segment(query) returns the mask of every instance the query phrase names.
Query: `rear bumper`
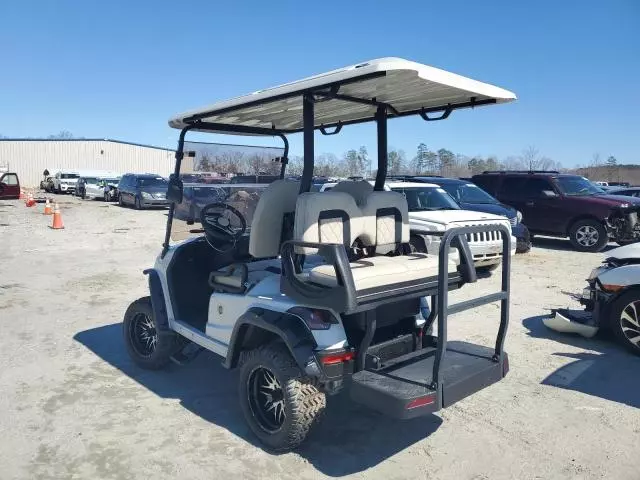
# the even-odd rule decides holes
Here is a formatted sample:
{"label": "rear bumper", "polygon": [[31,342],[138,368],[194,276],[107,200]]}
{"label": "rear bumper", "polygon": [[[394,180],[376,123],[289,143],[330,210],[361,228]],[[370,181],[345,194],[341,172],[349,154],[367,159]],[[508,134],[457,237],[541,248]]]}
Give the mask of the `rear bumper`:
{"label": "rear bumper", "polygon": [[163,199],[146,199],[142,198],[141,201],[141,205],[143,206],[150,207],[154,207],[169,206],[170,204],[169,200]]}
{"label": "rear bumper", "polygon": [[432,374],[436,348],[429,347],[392,360],[377,371],[365,370],[355,373],[352,377],[350,392],[351,398],[355,401],[391,417],[401,419],[408,419],[430,414],[447,407],[468,396],[501,380],[508,371],[508,357],[505,352],[501,360],[493,361],[494,349],[463,342],[449,342],[441,366],[441,380],[438,386],[432,385]]}

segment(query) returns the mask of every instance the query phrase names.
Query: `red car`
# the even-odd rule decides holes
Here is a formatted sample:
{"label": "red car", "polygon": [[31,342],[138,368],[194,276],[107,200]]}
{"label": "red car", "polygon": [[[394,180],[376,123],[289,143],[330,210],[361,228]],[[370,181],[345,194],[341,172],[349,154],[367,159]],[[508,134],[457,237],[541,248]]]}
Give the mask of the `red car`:
{"label": "red car", "polygon": [[0,174],[0,199],[19,199],[20,195],[20,186],[19,179],[17,173],[6,173]]}

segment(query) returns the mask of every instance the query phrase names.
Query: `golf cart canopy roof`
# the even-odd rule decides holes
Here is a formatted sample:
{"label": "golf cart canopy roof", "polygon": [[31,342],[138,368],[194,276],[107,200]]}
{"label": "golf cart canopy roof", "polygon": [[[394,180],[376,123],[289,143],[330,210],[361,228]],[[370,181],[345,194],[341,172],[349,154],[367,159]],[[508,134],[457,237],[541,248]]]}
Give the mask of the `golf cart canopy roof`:
{"label": "golf cart canopy roof", "polygon": [[[343,125],[373,121],[378,107],[385,106],[389,118],[419,114],[426,120],[436,120],[446,118],[452,110],[489,104],[509,102],[516,99],[515,94],[507,90],[429,66],[398,58],[382,58],[335,70],[221,102],[173,117],[169,122],[169,126],[181,129],[200,121],[201,125],[193,129],[228,133],[281,135],[303,131],[303,97],[311,95],[315,104],[314,129],[339,128]],[[430,117],[431,112],[442,112],[440,116]]]}

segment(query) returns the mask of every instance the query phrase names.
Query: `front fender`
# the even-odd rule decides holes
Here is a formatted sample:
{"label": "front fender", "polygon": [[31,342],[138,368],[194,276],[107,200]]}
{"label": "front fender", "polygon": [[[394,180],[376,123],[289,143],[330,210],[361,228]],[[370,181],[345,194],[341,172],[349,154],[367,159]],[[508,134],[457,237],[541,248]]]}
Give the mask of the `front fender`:
{"label": "front fender", "polygon": [[144,275],[148,275],[149,289],[156,327],[159,333],[171,332],[168,319],[164,294],[158,271],[152,268],[143,271]]}
{"label": "front fender", "polygon": [[267,332],[267,336],[275,336],[282,340],[301,370],[304,371],[317,345],[316,341],[308,328],[299,317],[285,312],[278,312],[255,307],[245,312],[237,321],[232,333],[226,357],[223,363],[225,367],[230,369],[236,367],[244,344],[251,341],[251,335],[260,335],[260,332]]}

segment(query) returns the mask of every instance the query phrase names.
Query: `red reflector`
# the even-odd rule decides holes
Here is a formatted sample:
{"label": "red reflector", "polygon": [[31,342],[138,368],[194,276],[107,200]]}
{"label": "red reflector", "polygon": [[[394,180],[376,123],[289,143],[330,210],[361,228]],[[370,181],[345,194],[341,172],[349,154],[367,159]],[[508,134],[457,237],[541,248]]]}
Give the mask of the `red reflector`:
{"label": "red reflector", "polygon": [[408,410],[435,403],[436,394],[431,394],[426,396],[415,399],[408,403],[405,408]]}
{"label": "red reflector", "polygon": [[328,365],[340,363],[352,360],[354,359],[354,352],[343,352],[341,353],[323,356],[321,358],[321,364]]}

